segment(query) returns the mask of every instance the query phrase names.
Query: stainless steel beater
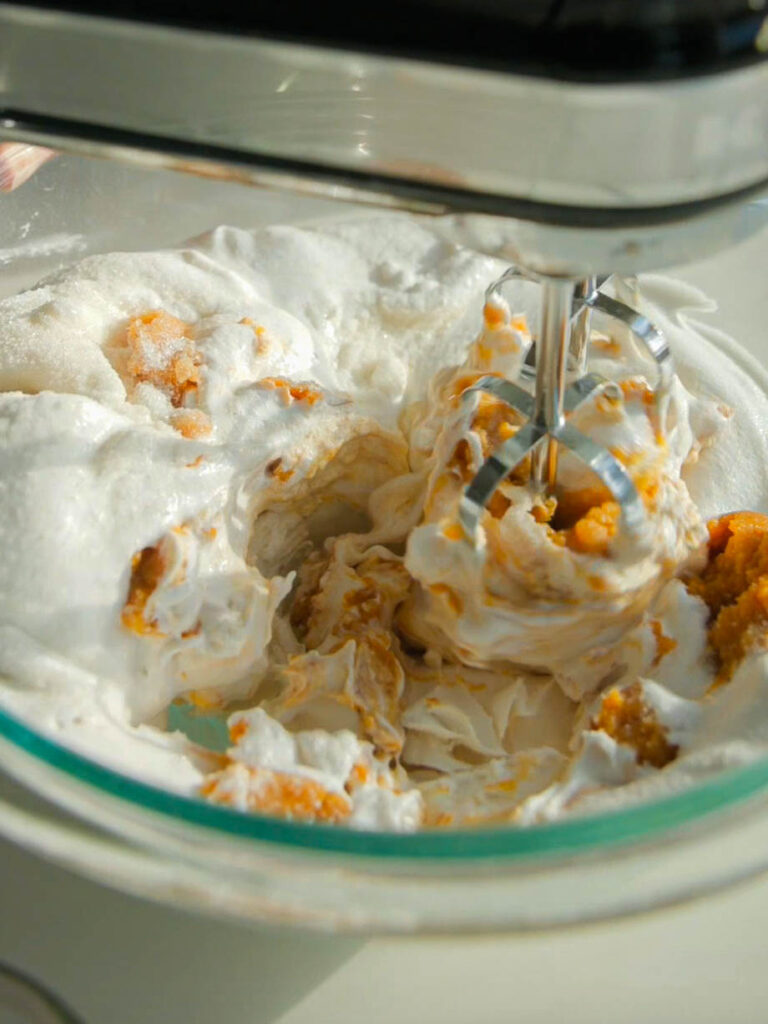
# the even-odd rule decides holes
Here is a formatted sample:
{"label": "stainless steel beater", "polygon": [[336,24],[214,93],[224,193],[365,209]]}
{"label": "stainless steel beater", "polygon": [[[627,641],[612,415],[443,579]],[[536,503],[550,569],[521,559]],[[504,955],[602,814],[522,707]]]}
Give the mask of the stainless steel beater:
{"label": "stainless steel beater", "polygon": [[624,303],[600,290],[611,278],[580,281],[546,278],[513,267],[488,288],[487,298],[494,294],[507,279],[523,277],[540,282],[542,292],[540,326],[536,343],[535,389],[532,395],[517,383],[494,376],[482,377],[465,394],[481,391],[495,396],[526,419],[519,431],[488,457],[464,493],[460,505],[460,518],[467,535],[474,537],[483,512],[499,485],[530,455],[532,483],[544,494],[555,488],[559,445],[573,452],[604,484],[620,507],[623,526],[632,533],[640,529],[645,519],[644,507],[634,483],[621,462],[611,452],[592,441],[569,421],[567,416],[597,392],[615,388],[616,384],[594,373],[585,373],[591,314],[593,310],[624,324],[658,366],[658,377],[653,391],[660,400],[666,390],[673,370],[670,352],[663,334],[648,319]]}

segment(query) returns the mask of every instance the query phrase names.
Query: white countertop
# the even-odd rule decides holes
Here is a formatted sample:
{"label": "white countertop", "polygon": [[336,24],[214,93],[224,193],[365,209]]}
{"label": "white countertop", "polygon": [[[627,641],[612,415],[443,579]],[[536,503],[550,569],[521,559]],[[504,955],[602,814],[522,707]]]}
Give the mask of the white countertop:
{"label": "white countertop", "polygon": [[[565,1022],[569,1024],[757,1024],[768,1019],[768,975],[764,938],[768,928],[768,878],[684,907],[635,919],[549,934],[479,939],[391,940],[361,941],[283,932],[258,932],[189,916],[102,889],[0,843],[0,958],[34,973],[71,1002],[89,1024],[381,1024],[487,1024]],[[684,274],[722,302],[717,321],[760,358],[768,353],[767,237],[762,237]]]}
{"label": "white countertop", "polygon": [[690,905],[633,919],[548,934],[470,939],[355,940],[284,932],[261,932],[186,915],[102,889],[0,843],[0,960],[9,961],[46,981],[92,1024],[430,1024],[561,1024],[755,1024],[768,1019],[768,972],[765,959],[765,934],[768,927],[768,878]]}

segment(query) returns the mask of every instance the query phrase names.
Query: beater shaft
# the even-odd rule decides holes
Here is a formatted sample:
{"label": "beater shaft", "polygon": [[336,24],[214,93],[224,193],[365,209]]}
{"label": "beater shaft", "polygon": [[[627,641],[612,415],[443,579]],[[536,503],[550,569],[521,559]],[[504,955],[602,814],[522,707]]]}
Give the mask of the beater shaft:
{"label": "beater shaft", "polygon": [[591,307],[585,302],[594,292],[597,286],[597,278],[593,276],[582,279],[576,283],[574,291],[574,302],[577,307],[583,304],[572,320],[570,346],[570,360],[569,371],[578,378],[584,374],[586,367],[591,325]]}
{"label": "beater shaft", "polygon": [[574,283],[571,279],[542,278],[541,320],[536,349],[536,372],[533,423],[547,432],[548,438],[534,450],[532,458],[532,479],[537,488],[544,493],[555,486],[557,467],[557,442],[554,436],[564,421],[563,406],[566,382],[566,371],[569,348],[574,290]]}

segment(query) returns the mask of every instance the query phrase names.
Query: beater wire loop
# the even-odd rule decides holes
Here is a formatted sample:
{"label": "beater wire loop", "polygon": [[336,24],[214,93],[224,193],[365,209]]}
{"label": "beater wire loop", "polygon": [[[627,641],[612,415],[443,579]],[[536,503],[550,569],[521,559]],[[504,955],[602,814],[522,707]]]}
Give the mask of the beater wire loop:
{"label": "beater wire loop", "polygon": [[[561,387],[558,395],[542,394],[542,384],[538,381],[536,396],[516,382],[492,375],[482,377],[464,392],[465,401],[476,392],[490,394],[517,412],[525,422],[517,431],[487,458],[465,490],[459,505],[459,518],[466,535],[474,540],[485,509],[502,482],[530,456],[535,480],[543,490],[554,487],[558,445],[569,450],[598,477],[620,507],[622,527],[634,535],[647,523],[645,507],[635,485],[626,469],[614,455],[577,429],[567,418],[584,402],[617,388],[615,383],[595,373],[584,373],[587,355],[589,324],[588,314],[595,312],[624,325],[655,363],[658,373],[653,392],[658,399],[667,392],[673,375],[673,362],[667,342],[661,330],[645,316],[625,303],[604,293],[602,289],[612,278],[587,279],[574,285],[512,267],[486,289],[486,300],[493,298],[505,282],[516,279],[537,281],[545,288],[544,313],[546,302],[555,315],[570,292],[570,324],[555,339],[566,348],[570,342],[571,370],[577,369],[577,377],[565,386],[562,370],[564,353],[560,350],[558,367],[551,366],[549,387]],[[521,376],[530,380],[530,367]],[[550,363],[558,353],[548,353]],[[546,290],[560,287],[560,294]]]}

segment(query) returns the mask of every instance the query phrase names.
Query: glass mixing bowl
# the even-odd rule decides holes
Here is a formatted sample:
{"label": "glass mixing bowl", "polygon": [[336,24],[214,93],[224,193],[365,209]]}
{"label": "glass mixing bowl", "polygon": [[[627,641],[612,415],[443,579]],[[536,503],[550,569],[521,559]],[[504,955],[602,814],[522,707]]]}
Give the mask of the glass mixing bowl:
{"label": "glass mixing bowl", "polygon": [[[613,813],[533,827],[431,832],[408,835],[370,834],[246,815],[146,785],[57,744],[7,713],[0,712],[0,764],[8,775],[0,790],[0,831],[29,849],[116,887],[175,904],[246,920],[361,932],[467,931],[553,927],[648,909],[687,899],[768,869],[768,759],[662,800]],[[297,221],[350,212],[348,206],[256,191],[245,187],[63,156],[45,167],[20,191],[0,197],[0,292],[8,294],[87,252],[167,246],[225,221],[247,227],[269,222]],[[723,301],[722,323],[743,336],[754,354],[726,343],[729,353],[768,391],[755,324],[765,321],[766,299],[758,239],[684,274]],[[743,215],[764,217],[765,210],[753,205]]]}

